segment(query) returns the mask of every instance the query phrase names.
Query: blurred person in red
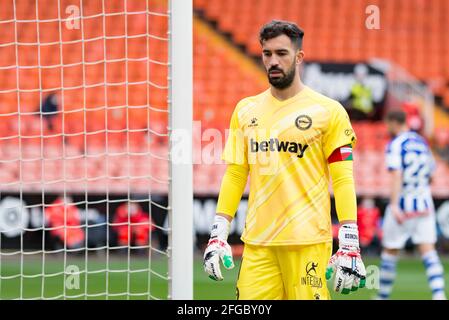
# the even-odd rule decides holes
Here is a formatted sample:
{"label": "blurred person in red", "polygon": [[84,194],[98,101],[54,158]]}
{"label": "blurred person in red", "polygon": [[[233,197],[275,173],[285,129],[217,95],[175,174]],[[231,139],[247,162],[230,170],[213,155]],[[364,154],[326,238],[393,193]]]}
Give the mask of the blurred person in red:
{"label": "blurred person in red", "polygon": [[416,132],[420,132],[423,128],[423,120],[421,115],[420,112],[419,106],[415,103],[411,101],[410,101],[402,103],[402,108],[406,114],[407,122],[408,127],[412,130]]}
{"label": "blurred person in red", "polygon": [[[121,204],[117,209],[113,221],[114,225],[113,228],[117,233],[119,246],[128,246],[134,240],[135,245],[140,246],[148,245],[150,232],[154,230],[154,224],[145,211],[136,203],[130,202]],[[130,230],[131,235],[128,234]]]}
{"label": "blurred person in red", "polygon": [[85,233],[81,222],[80,211],[73,203],[73,199],[69,196],[59,196],[49,207],[45,208],[45,218],[51,228],[50,233],[52,236],[60,240],[65,246],[67,248],[71,249],[83,247],[85,242]]}
{"label": "blurred person in red", "polygon": [[378,229],[380,218],[380,211],[378,207],[376,207],[374,199],[369,197],[365,197],[361,202],[357,209],[359,234],[360,240],[360,244],[362,248],[366,248],[370,246],[378,233]]}

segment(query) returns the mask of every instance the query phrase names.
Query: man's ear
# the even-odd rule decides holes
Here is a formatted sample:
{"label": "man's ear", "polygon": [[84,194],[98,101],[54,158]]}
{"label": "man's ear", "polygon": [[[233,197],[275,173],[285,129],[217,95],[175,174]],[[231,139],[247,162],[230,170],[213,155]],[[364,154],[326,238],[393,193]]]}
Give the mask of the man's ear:
{"label": "man's ear", "polygon": [[296,64],[302,64],[305,55],[303,50],[298,49],[296,53]]}

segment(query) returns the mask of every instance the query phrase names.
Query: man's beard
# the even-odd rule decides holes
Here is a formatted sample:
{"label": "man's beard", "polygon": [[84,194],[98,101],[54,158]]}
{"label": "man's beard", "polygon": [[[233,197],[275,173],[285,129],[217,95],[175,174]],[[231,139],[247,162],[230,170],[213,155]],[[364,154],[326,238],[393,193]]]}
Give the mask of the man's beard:
{"label": "man's beard", "polygon": [[[286,74],[280,69],[276,68],[273,68],[269,70],[267,74],[268,76],[269,83],[274,87],[278,89],[285,89],[289,87],[292,83],[294,80],[296,73],[296,66],[294,63],[291,68],[288,70]],[[274,78],[270,77],[270,72],[275,70],[281,72],[284,76],[278,78]]]}

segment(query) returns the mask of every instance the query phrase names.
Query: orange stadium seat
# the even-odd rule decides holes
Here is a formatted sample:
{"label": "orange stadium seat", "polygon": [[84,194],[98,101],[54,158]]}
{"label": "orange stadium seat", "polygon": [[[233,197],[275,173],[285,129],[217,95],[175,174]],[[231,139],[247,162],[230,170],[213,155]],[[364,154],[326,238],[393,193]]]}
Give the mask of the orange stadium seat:
{"label": "orange stadium seat", "polygon": [[[342,1],[337,4],[332,1],[313,1],[309,0],[287,1],[279,1],[273,7],[270,0],[248,1],[231,1],[212,0],[208,1],[193,1],[196,8],[202,10],[207,18],[217,22],[218,28],[231,35],[235,42],[246,46],[249,52],[255,55],[260,55],[260,47],[257,37],[260,26],[274,18],[296,21],[305,31],[304,47],[308,59],[332,61],[361,61],[374,57],[391,59],[409,70],[417,77],[423,80],[428,80],[444,77],[449,80],[449,68],[441,68],[442,63],[447,62],[447,47],[445,52],[443,46],[447,44],[446,33],[447,21],[443,14],[449,10],[449,1],[435,1],[431,3],[418,0],[398,0],[394,2],[382,0],[366,0]],[[378,5],[382,14],[380,30],[370,30],[365,27],[365,8],[369,5]],[[235,16],[239,16],[239,23],[235,23]],[[335,17],[348,17],[344,19],[335,19]],[[310,19],[319,15],[320,19]]]}
{"label": "orange stadium seat", "polygon": [[[104,31],[102,17],[90,17],[102,13],[102,1],[85,1],[83,9],[83,30],[59,30],[59,22],[41,21],[58,17],[57,1],[39,0],[39,22],[17,23],[19,44],[15,53],[14,23],[3,23],[0,32],[0,122],[9,124],[0,128],[0,146],[2,159],[13,159],[18,156],[18,117],[3,114],[19,112],[23,124],[20,129],[26,157],[36,155],[43,143],[45,155],[56,157],[64,135],[68,152],[80,155],[86,150],[91,154],[101,154],[108,143],[111,148],[124,148],[128,142],[131,150],[146,150],[147,143],[165,143],[167,130],[168,67],[167,16],[148,14],[131,14],[126,21],[123,15],[113,15],[106,18]],[[202,11],[207,19],[215,22],[218,29],[231,37],[236,44],[246,46],[247,51],[254,56],[260,56],[258,32],[261,25],[274,17],[295,21],[307,32],[304,43],[307,59],[313,60],[355,62],[377,57],[390,59],[405,67],[422,80],[449,82],[449,44],[445,31],[449,25],[443,14],[449,11],[449,1],[439,0],[429,2],[417,0],[357,0],[336,2],[332,0],[279,0],[274,7],[271,0],[194,0],[195,9]],[[247,72],[239,61],[234,60],[228,50],[204,34],[194,31],[194,120],[202,120],[202,129],[217,128],[223,132],[227,128],[232,110],[240,98],[264,90],[254,80],[251,72]],[[385,172],[373,176],[371,168],[383,162],[383,151],[388,139],[383,124],[354,123],[354,129],[358,137],[356,152],[356,176],[362,187],[369,191],[373,185],[385,187]],[[63,100],[55,129],[51,132],[43,128],[37,115],[40,102],[52,89],[62,94]],[[34,1],[17,0],[5,2],[0,11],[0,20],[12,19],[14,15],[12,4],[16,3],[16,18],[22,20],[35,20]],[[195,189],[205,193],[217,187],[222,173],[213,166],[198,166],[195,170]],[[365,29],[365,7],[370,4],[378,5],[382,13],[381,30]],[[44,164],[44,181],[63,179],[55,168],[61,168],[62,160]],[[124,1],[104,1],[105,12],[116,13],[125,11]],[[132,158],[130,168],[117,169],[113,174],[123,174],[127,169],[143,173],[147,171],[139,159]],[[127,0],[129,12],[146,11],[146,2],[138,0]],[[9,181],[19,172],[15,164],[0,163],[0,167],[11,166],[11,174],[2,173],[0,178]],[[101,176],[99,161],[93,160],[87,164],[90,176]],[[149,12],[165,12],[157,1],[149,1]],[[442,85],[441,90],[445,104],[449,109],[449,88]],[[152,168],[155,178],[165,172],[162,164],[156,164]],[[84,169],[72,169],[73,178],[80,177]],[[90,186],[100,188],[105,179],[91,182]],[[162,190],[167,186],[153,181],[154,188]],[[31,173],[25,179],[32,182],[39,175]],[[71,0],[63,0],[60,7],[72,4]],[[93,40],[103,35],[119,37]],[[447,186],[446,181],[438,181],[439,188]],[[161,39],[146,37],[147,27],[149,33]],[[47,138],[37,138],[42,129]],[[114,180],[113,185],[120,189],[120,181]],[[140,185],[146,185],[150,181],[139,180]],[[130,37],[125,40],[125,30]]]}

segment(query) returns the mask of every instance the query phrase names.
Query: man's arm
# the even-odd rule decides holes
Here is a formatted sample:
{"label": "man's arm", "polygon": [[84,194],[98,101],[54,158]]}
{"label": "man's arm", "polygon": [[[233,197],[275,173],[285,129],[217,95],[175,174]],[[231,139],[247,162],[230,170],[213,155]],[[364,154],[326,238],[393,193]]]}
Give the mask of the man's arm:
{"label": "man's arm", "polygon": [[229,135],[221,158],[228,164],[221,184],[215,217],[211,232],[210,239],[204,254],[204,269],[211,279],[216,280],[222,280],[219,260],[221,259],[225,267],[229,269],[234,267],[231,248],[227,242],[231,222],[236,212],[246,184],[249,171],[247,156],[246,142],[243,131],[239,123],[238,114],[241,106],[247,103],[248,99],[243,99],[237,105],[231,117]]}
{"label": "man's arm", "polygon": [[429,185],[433,183],[435,173],[436,169],[436,162],[434,157],[431,151],[429,149],[430,159],[430,170],[429,181]]}
{"label": "man's arm", "polygon": [[400,195],[403,181],[402,172],[402,149],[401,144],[397,143],[394,139],[387,147],[386,158],[386,166],[390,174],[390,189],[391,194],[390,201],[390,208],[392,211],[393,216],[397,221],[400,225],[403,221],[403,216],[401,211],[399,207]]}
{"label": "man's arm", "polygon": [[217,207],[216,211],[218,215],[225,217],[227,220],[232,221],[233,217],[234,217],[245,188],[249,171],[248,167],[244,165],[232,164],[228,164],[225,173],[223,177],[218,199]]}
{"label": "man's arm", "polygon": [[351,223],[356,223],[357,219],[357,208],[356,195],[353,176],[353,161],[339,161],[337,162],[330,163],[329,167],[332,180],[332,184],[336,206],[337,216],[340,224]]}
{"label": "man's arm", "polygon": [[230,215],[222,213],[217,212],[216,215],[216,216],[220,216],[224,218],[230,223],[231,223],[233,219],[234,218],[230,216]]}
{"label": "man's arm", "polygon": [[211,279],[219,281],[223,279],[220,268],[219,260],[221,259],[226,269],[232,269],[234,266],[231,248],[227,242],[231,222],[236,212],[245,188],[249,170],[247,166],[234,164],[229,164],[223,177],[217,205],[217,211],[212,228],[209,242],[204,254],[204,268]]}
{"label": "man's arm", "polygon": [[391,170],[390,173],[391,195],[390,202],[390,206],[393,215],[399,224],[402,224],[404,220],[401,210],[399,206],[399,202],[402,185],[403,182],[402,173],[400,170]]}
{"label": "man's arm", "polygon": [[341,147],[336,149],[329,158],[329,168],[333,187],[337,213],[340,224],[338,237],[339,243],[339,248],[335,255],[332,256],[325,276],[329,280],[335,271],[334,290],[346,294],[365,286],[366,273],[365,268],[360,256],[359,242],[357,222],[357,205],[353,174],[352,147],[351,150],[351,156],[343,157],[340,155],[348,153],[348,150],[342,151],[342,148],[350,148],[350,146]]}
{"label": "man's arm", "polygon": [[366,271],[360,256],[358,229],[356,222],[357,220],[357,208],[356,197],[353,174],[353,162],[352,149],[357,140],[356,136],[352,128],[349,117],[345,109],[338,103],[330,106],[330,112],[331,112],[327,129],[323,137],[323,152],[329,163],[329,169],[332,180],[337,213],[340,224],[338,239],[339,249],[330,259],[326,273],[326,279],[330,279],[335,272],[334,286],[333,287],[334,291],[346,294],[365,286]]}

